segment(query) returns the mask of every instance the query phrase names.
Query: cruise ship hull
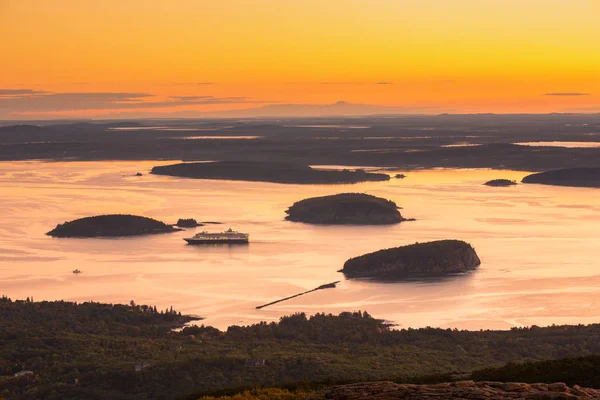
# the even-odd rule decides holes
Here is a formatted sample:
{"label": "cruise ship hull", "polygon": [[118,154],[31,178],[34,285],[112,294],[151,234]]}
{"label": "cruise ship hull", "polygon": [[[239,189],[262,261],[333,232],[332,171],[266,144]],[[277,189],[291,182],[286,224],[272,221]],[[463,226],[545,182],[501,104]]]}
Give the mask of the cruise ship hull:
{"label": "cruise ship hull", "polygon": [[249,243],[248,239],[227,238],[219,239],[202,239],[186,238],[185,241],[189,244],[195,245],[206,244],[247,244]]}

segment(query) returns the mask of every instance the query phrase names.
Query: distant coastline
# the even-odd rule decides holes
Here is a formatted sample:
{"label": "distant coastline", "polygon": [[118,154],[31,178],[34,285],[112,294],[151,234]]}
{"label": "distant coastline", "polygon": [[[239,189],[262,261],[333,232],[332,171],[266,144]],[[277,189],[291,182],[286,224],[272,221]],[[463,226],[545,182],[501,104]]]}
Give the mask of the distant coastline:
{"label": "distant coastline", "polygon": [[183,178],[206,179],[217,179],[295,184],[342,184],[372,181],[385,181],[390,179],[390,175],[379,173],[370,173],[360,169],[354,170],[325,170],[315,169],[307,165],[288,163],[229,161],[218,161],[218,162],[184,163],[153,167],[151,173],[157,175],[163,175]]}
{"label": "distant coastline", "polygon": [[[540,171],[587,166],[599,166],[600,148],[556,147],[539,147],[515,144],[527,142],[578,142],[586,144],[599,142],[600,114],[497,115],[493,114],[447,115],[364,116],[357,118],[340,116],[296,118],[282,121],[270,118],[209,120],[203,119],[167,119],[157,122],[140,119],[125,121],[26,121],[4,122],[12,125],[0,127],[0,160],[106,161],[111,160],[174,160],[193,161],[212,160],[253,162],[262,161],[316,165],[354,165],[380,167],[396,167],[404,172],[422,168],[486,168],[525,171]],[[201,128],[203,139],[193,139]],[[262,139],[238,140],[234,137],[251,137]],[[210,140],[211,136],[231,139]],[[347,128],[360,125],[363,129]]]}

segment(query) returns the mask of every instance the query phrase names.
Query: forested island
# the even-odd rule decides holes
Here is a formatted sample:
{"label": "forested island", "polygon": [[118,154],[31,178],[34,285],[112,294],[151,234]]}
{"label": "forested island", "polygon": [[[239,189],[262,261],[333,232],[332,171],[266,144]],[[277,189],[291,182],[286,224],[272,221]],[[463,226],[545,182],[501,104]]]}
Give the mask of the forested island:
{"label": "forested island", "polygon": [[[154,307],[134,304],[120,305],[90,303],[15,301],[2,297],[0,301],[0,394],[5,400],[62,399],[112,400],[198,398],[205,394],[226,394],[261,385],[313,390],[336,383],[383,380],[417,383],[433,383],[455,379],[453,373],[460,372],[469,377],[472,371],[506,366],[497,373],[508,377],[511,370],[524,371],[522,379],[551,380],[596,387],[600,385],[597,372],[600,367],[598,357],[583,360],[579,369],[577,362],[554,362],[560,366],[547,378],[534,373],[535,368],[507,363],[512,362],[580,357],[600,352],[600,325],[590,325],[514,328],[509,331],[464,331],[431,328],[394,330],[387,324],[363,312],[346,312],[336,316],[320,314],[309,317],[301,313],[284,317],[277,323],[261,323],[245,327],[231,326],[224,332],[208,326],[193,326],[175,331],[171,329],[198,318],[183,315],[172,309],[158,310]],[[496,377],[494,370],[487,370],[476,377]]]}
{"label": "forested island", "polygon": [[517,182],[513,180],[505,179],[495,179],[493,180],[487,181],[484,185],[488,186],[497,187],[505,187],[510,186],[517,185]]}
{"label": "forested island", "polygon": [[351,170],[327,170],[315,169],[307,165],[299,164],[276,162],[219,161],[213,162],[182,163],[151,168],[151,173],[157,175],[163,175],[188,178],[254,181],[294,184],[345,184],[372,181],[383,181],[390,180],[390,175],[379,173],[369,173],[361,169]]}
{"label": "forested island", "polygon": [[464,241],[456,240],[441,240],[431,242],[415,244],[382,250],[349,259],[341,270],[347,278],[371,278],[379,280],[400,280],[425,277],[439,277],[472,271],[480,265],[480,260],[472,246]]}
{"label": "forested island", "polygon": [[290,221],[317,224],[328,224],[377,225],[394,224],[405,221],[400,212],[397,205],[392,201],[362,193],[345,193],[334,195],[304,199],[295,203],[286,210],[287,215],[285,219]]}
{"label": "forested island", "polygon": [[165,233],[179,231],[180,229],[151,218],[132,215],[118,214],[87,217],[59,224],[52,230],[46,234],[53,237],[71,237],[75,238],[108,237],[117,237],[143,235]]}
{"label": "forested island", "polygon": [[205,225],[203,223],[199,223],[196,219],[190,218],[180,218],[175,225],[179,227],[187,228],[200,227]]}
{"label": "forested island", "polygon": [[521,181],[524,183],[535,183],[539,184],[563,186],[580,187],[600,188],[600,168],[569,168],[565,169],[555,170],[528,175]]}

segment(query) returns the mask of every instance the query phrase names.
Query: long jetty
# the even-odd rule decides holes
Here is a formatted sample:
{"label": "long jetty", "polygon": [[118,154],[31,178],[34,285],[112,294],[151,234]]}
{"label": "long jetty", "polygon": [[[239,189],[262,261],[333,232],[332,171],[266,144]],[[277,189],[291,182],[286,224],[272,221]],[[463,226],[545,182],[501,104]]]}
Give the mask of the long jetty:
{"label": "long jetty", "polygon": [[275,304],[295,298],[304,295],[320,290],[326,289],[335,288],[336,286],[340,281],[336,281],[331,283],[322,285],[316,288],[297,294],[281,299],[262,305],[256,307],[256,309],[261,309]]}

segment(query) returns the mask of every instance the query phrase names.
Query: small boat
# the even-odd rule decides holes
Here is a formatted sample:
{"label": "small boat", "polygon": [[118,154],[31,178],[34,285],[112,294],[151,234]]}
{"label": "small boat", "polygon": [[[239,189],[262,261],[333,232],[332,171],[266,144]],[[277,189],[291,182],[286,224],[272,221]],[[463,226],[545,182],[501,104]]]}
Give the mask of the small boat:
{"label": "small boat", "polygon": [[82,272],[78,269],[76,269],[72,271],[74,275],[75,274],[79,274]]}
{"label": "small boat", "polygon": [[217,233],[209,233],[205,231],[197,234],[190,238],[183,238],[189,244],[247,244],[249,241],[249,234],[245,233],[241,233],[228,228],[228,230],[223,232]]}

